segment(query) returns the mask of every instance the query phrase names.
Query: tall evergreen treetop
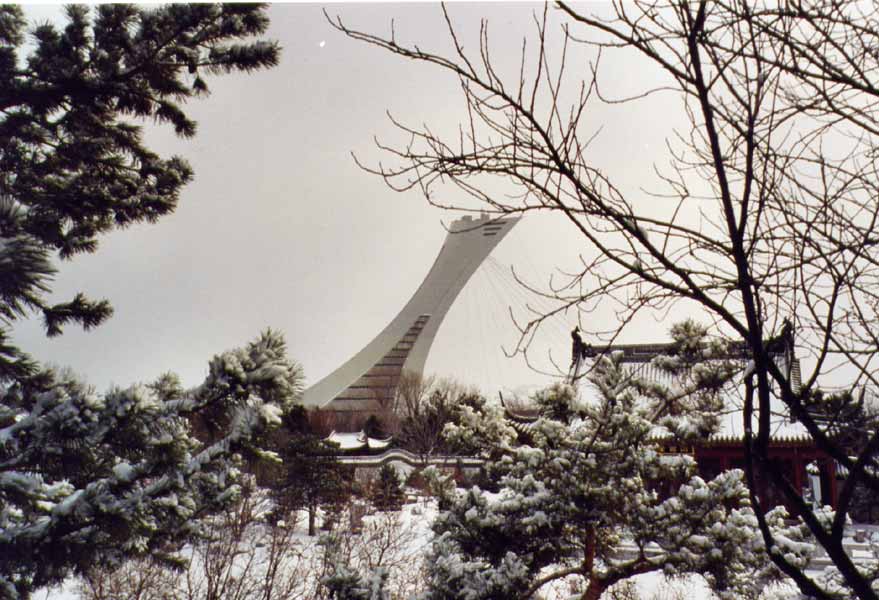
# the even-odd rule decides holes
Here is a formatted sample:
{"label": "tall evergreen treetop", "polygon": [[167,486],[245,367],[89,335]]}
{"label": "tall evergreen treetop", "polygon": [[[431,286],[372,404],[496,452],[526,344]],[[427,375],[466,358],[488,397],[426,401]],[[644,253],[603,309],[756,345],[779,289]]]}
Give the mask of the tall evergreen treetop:
{"label": "tall evergreen treetop", "polygon": [[[99,234],[139,222],[152,221],[175,210],[181,188],[193,177],[191,168],[182,157],[161,158],[143,144],[142,123],[170,124],[179,136],[192,137],[197,126],[182,109],[188,99],[209,94],[204,76],[273,67],[279,61],[278,43],[252,39],[265,32],[269,22],[263,5],[178,4],[154,8],[109,3],[93,9],[80,5],[66,7],[67,24],[63,29],[46,23],[31,30],[34,48],[28,52],[25,47],[27,24],[20,6],[0,6],[0,314],[8,323],[32,309],[42,314],[48,336],[58,335],[67,322],[77,322],[89,329],[112,314],[107,301],[91,301],[82,293],[65,303],[50,305],[46,297],[54,270],[50,260],[55,251],[62,258],[96,250]],[[14,348],[4,343],[5,332],[0,331],[0,379],[28,372],[29,363]]]}

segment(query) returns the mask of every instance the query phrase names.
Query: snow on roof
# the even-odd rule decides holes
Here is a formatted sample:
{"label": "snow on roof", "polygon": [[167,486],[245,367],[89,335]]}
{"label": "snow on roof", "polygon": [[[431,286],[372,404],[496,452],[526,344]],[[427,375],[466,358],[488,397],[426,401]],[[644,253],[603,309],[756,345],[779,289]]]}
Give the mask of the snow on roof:
{"label": "snow on roof", "polygon": [[386,448],[393,439],[389,438],[383,440],[369,437],[369,439],[362,430],[358,432],[339,432],[333,431],[326,439],[326,441],[337,444],[341,450],[356,450],[368,447],[371,449],[379,449]]}
{"label": "snow on roof", "polygon": [[[789,417],[785,415],[783,411],[772,410],[770,420],[770,431],[772,439],[780,441],[807,440],[812,439],[805,426],[798,422],[791,422]],[[742,407],[731,406],[729,411],[722,416],[719,430],[712,438],[728,438],[741,439],[744,434],[744,416]],[[756,411],[754,412],[752,429],[756,431],[758,427]]]}
{"label": "snow on roof", "polygon": [[[740,442],[744,436],[744,410],[734,402],[728,402],[728,409],[720,416],[719,430],[708,437],[708,442]],[[781,412],[773,410],[770,417],[770,438],[775,442],[808,442],[812,439],[804,425],[798,422],[791,422],[789,418]],[[671,433],[662,426],[655,426],[651,432],[651,437],[655,439],[667,438]],[[758,428],[756,410],[752,420],[752,431],[756,432]]]}
{"label": "snow on roof", "polygon": [[[744,435],[744,416],[742,390],[738,389],[730,389],[725,397],[726,409],[721,416],[718,431],[710,436],[709,441],[719,442],[740,441]],[[771,399],[770,435],[772,440],[778,442],[797,442],[808,441],[812,439],[804,425],[798,422],[791,422],[787,407],[774,394]],[[597,400],[597,391],[591,386],[580,386],[581,399],[588,402]],[[657,425],[651,433],[651,437],[659,439],[669,436],[669,432],[663,427]],[[752,428],[754,432],[758,430],[757,413],[756,409],[752,418]]]}

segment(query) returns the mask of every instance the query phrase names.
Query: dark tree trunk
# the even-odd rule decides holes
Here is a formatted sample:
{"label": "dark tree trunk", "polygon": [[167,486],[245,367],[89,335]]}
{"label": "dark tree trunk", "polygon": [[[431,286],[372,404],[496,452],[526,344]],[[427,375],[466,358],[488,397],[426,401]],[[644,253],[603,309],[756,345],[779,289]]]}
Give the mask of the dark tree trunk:
{"label": "dark tree trunk", "polygon": [[606,590],[606,584],[594,577],[590,577],[589,583],[585,592],[582,597],[582,600],[599,600],[602,595]]}

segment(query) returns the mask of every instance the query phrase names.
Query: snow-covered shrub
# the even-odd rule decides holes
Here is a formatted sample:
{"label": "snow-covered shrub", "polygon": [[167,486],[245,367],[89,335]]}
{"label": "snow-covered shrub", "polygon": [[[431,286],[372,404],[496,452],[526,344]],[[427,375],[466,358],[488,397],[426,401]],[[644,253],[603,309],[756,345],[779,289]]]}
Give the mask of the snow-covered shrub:
{"label": "snow-covered shrub", "polygon": [[324,548],[326,577],[322,580],[326,591],[339,600],[358,600],[362,599],[401,600],[411,598],[423,590],[426,584],[423,563],[426,532],[413,523],[413,519],[420,519],[420,511],[404,510],[403,511],[381,512],[366,518],[357,533],[341,528],[323,536],[321,542]]}
{"label": "snow-covered shrub", "polygon": [[[207,537],[183,548],[182,553],[189,559],[182,570],[149,558],[129,561],[117,569],[92,569],[80,581],[78,592],[81,600],[252,600],[325,600],[333,594],[362,599],[363,590],[382,590],[382,600],[400,600],[411,597],[424,589],[425,584],[421,553],[427,531],[412,520],[420,518],[411,511],[381,513],[367,516],[358,528],[347,527],[352,521],[346,512],[332,531],[317,537],[307,535],[305,510],[287,513],[282,520],[268,490],[244,490],[239,502],[229,511],[211,518],[206,526]],[[376,573],[370,578],[359,579],[359,572]]]}
{"label": "snow-covered shrub", "polygon": [[116,569],[100,568],[90,569],[80,582],[79,593],[81,600],[204,600],[215,598],[226,600],[284,600],[292,598],[318,598],[318,578],[312,574],[317,558],[306,550],[315,545],[302,539],[297,530],[297,514],[291,513],[282,521],[273,520],[276,513],[266,491],[245,487],[240,498],[230,510],[206,520],[204,537],[186,546],[182,553],[189,558],[184,569],[174,569],[152,558],[135,559]]}
{"label": "snow-covered shrub", "polygon": [[330,598],[337,600],[390,600],[387,590],[387,571],[380,568],[373,571],[368,575],[364,577],[358,573],[345,567],[340,567],[338,571],[325,579],[325,584],[330,594]]}

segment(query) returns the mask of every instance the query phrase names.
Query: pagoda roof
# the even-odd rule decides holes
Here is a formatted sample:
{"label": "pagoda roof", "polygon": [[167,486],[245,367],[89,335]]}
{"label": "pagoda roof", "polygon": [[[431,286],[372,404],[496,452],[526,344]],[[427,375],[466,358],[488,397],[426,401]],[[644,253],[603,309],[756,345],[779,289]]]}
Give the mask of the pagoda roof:
{"label": "pagoda roof", "polygon": [[368,448],[373,449],[384,449],[390,445],[392,438],[380,439],[368,437],[363,430],[356,432],[340,432],[332,431],[325,441],[337,444],[340,450],[346,451],[357,450]]}
{"label": "pagoda roof", "polygon": [[[674,342],[654,343],[616,344],[595,345],[584,342],[584,352],[586,357],[591,358],[611,354],[621,354],[622,363],[646,363],[661,355],[676,355],[679,345]],[[784,330],[782,334],[764,341],[771,356],[780,356],[788,353],[793,354],[794,348],[794,342],[792,330]],[[737,341],[728,343],[726,355],[718,358],[737,360],[748,360],[751,355],[747,342],[743,341]]]}

